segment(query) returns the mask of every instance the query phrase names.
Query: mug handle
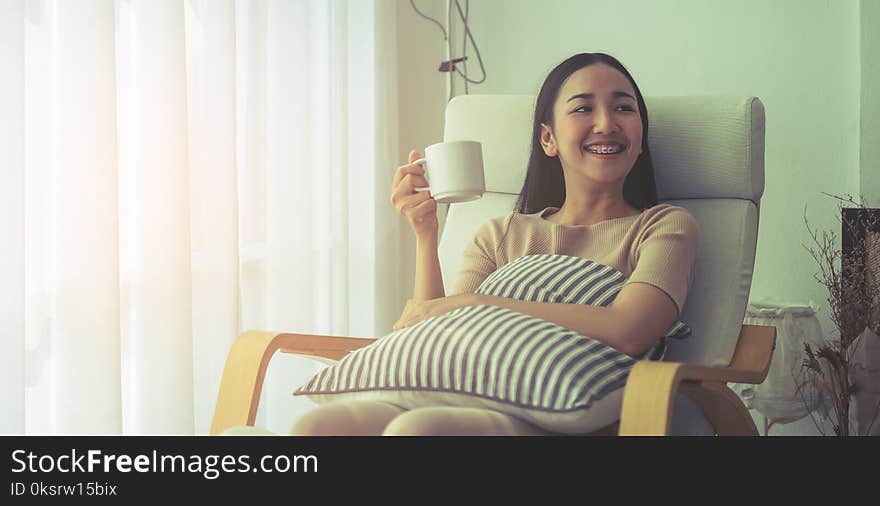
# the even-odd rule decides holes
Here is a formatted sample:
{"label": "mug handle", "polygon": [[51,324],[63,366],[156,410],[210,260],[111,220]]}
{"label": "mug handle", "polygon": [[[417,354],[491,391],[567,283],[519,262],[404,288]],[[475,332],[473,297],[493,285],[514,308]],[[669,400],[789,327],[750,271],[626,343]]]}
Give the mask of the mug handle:
{"label": "mug handle", "polygon": [[[414,164],[422,164],[424,169],[425,169],[424,176],[430,185],[426,163],[426,158],[421,158],[411,163]],[[428,191],[430,194],[430,186],[426,187],[420,188],[414,188],[415,191],[419,192]]]}

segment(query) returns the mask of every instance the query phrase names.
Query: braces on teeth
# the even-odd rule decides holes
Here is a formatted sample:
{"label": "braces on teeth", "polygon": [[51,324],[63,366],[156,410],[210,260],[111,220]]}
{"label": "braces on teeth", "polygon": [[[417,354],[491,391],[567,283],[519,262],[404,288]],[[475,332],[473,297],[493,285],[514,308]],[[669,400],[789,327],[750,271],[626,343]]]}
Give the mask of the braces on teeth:
{"label": "braces on teeth", "polygon": [[608,154],[620,152],[624,149],[621,147],[611,147],[613,148],[605,147],[598,148],[590,147],[586,147],[587,150],[595,153],[604,154]]}

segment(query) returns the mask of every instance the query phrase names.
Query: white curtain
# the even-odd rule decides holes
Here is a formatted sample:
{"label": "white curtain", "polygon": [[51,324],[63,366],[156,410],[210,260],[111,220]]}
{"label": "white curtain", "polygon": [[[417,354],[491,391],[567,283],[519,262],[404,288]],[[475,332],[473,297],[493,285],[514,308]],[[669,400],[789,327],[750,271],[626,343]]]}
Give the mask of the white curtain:
{"label": "white curtain", "polygon": [[[410,286],[404,286],[398,243],[404,224],[389,201],[388,188],[398,162],[394,3],[388,0],[6,0],[0,4],[0,235],[2,243],[0,310],[0,434],[207,434],[227,351],[238,333],[250,329],[366,337],[384,336],[399,315]],[[311,404],[290,392],[323,366],[300,357],[276,357],[270,367],[257,423],[282,433]]]}

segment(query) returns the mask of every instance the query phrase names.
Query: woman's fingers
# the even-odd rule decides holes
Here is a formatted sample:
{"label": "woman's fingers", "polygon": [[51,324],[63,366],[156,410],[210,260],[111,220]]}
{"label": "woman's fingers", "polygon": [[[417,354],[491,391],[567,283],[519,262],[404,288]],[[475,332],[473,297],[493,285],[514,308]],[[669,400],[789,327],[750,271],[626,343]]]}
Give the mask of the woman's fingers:
{"label": "woman's fingers", "polygon": [[413,208],[411,214],[412,218],[418,222],[421,222],[423,219],[431,214],[436,212],[436,202],[432,197],[424,202],[418,205]]}
{"label": "woman's fingers", "polygon": [[420,164],[413,163],[422,157],[419,152],[412,150],[409,155],[409,164],[398,167],[392,181],[390,201],[398,210],[398,212],[406,217],[417,235],[421,235],[436,228],[437,224],[436,219],[430,219],[431,213],[436,214],[437,204],[428,191],[416,191],[416,188],[430,188],[426,175],[425,168]]}
{"label": "woman's fingers", "polygon": [[393,178],[392,185],[392,189],[396,188],[405,177],[410,174],[424,174],[424,167],[420,164],[408,164],[399,167],[396,171]]}
{"label": "woman's fingers", "polygon": [[426,192],[419,192],[417,193],[400,198],[395,205],[398,211],[405,214],[432,197]]}
{"label": "woman's fingers", "polygon": [[411,164],[422,157],[421,153],[420,152],[415,150],[411,150],[409,154],[408,160],[409,164]]}
{"label": "woman's fingers", "polygon": [[427,180],[422,176],[420,172],[414,172],[410,173],[406,173],[398,184],[392,187],[391,196],[391,200],[392,204],[397,205],[397,201],[403,198],[419,192],[415,192],[415,187],[427,187],[428,185]]}
{"label": "woman's fingers", "polygon": [[418,173],[409,174],[403,181],[401,185],[406,185],[409,191],[414,191],[414,189],[418,187],[420,188],[427,187],[428,185],[427,179],[422,175]]}

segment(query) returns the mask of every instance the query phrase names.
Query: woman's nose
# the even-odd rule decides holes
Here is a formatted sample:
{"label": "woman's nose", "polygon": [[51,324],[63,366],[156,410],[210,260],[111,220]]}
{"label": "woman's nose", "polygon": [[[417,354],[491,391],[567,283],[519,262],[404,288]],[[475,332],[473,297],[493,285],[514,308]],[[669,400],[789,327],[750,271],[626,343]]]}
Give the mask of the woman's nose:
{"label": "woman's nose", "polygon": [[595,116],[595,123],[594,127],[595,133],[607,133],[617,131],[617,126],[614,117],[610,112],[604,109],[600,109]]}

